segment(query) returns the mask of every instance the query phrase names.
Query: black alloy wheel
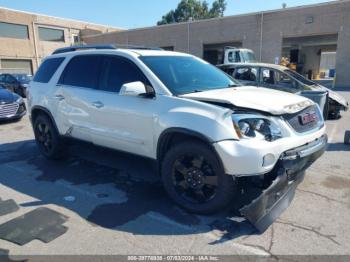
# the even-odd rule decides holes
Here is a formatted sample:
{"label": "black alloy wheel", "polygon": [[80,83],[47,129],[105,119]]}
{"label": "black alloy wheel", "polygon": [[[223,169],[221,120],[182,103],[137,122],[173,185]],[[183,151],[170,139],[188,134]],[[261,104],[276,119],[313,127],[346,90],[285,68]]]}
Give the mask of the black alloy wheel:
{"label": "black alloy wheel", "polygon": [[37,126],[38,141],[45,152],[48,153],[52,150],[52,135],[47,124],[42,122],[39,122]]}
{"label": "black alloy wheel", "polygon": [[217,191],[218,181],[218,176],[214,172],[213,168],[209,165],[202,155],[198,155],[194,153],[179,157],[175,162],[172,172],[173,180],[173,184],[177,193],[183,197],[187,201],[201,204],[209,201],[215,197]]}
{"label": "black alloy wheel", "polygon": [[41,152],[46,158],[51,159],[59,159],[63,157],[65,152],[65,144],[60,137],[56,129],[49,118],[45,115],[40,115],[36,117],[34,124],[34,131],[36,142]]}
{"label": "black alloy wheel", "polygon": [[236,186],[235,181],[232,176],[226,174],[223,167],[214,150],[208,145],[202,142],[188,140],[171,147],[162,160],[161,167],[161,173],[164,187],[171,199],[176,203],[188,211],[199,214],[210,214],[221,210],[229,204],[236,192]]}

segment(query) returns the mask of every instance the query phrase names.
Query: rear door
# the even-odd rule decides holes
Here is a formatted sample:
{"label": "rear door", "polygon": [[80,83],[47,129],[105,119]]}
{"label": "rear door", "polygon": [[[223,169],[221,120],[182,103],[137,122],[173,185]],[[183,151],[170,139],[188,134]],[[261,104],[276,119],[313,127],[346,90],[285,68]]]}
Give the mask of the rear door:
{"label": "rear door", "polygon": [[62,126],[61,130],[67,130],[67,135],[80,139],[88,141],[92,141],[92,130],[96,128],[96,120],[91,113],[95,106],[96,96],[96,91],[99,87],[101,67],[103,59],[103,56],[99,55],[78,55],[71,59],[65,68],[58,83],[58,87],[54,95],[56,99],[60,101],[57,109],[57,116],[60,120]]}

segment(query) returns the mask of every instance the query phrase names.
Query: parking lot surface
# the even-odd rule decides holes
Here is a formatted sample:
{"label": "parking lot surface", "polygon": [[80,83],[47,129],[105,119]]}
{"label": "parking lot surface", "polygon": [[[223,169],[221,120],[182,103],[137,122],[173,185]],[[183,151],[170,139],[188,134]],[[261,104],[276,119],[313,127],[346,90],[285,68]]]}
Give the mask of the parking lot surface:
{"label": "parking lot surface", "polygon": [[[166,195],[154,170],[154,165],[150,160],[82,143],[73,143],[66,159],[58,162],[45,160],[39,153],[34,140],[28,117],[14,123],[1,123],[0,128],[0,199],[8,204],[10,211],[0,216],[0,238],[12,227],[19,228],[19,224],[29,218],[13,222],[11,220],[25,214],[32,217],[33,226],[49,228],[34,236],[22,232],[7,232],[6,239],[0,239],[0,249],[12,255],[65,255],[82,254],[86,255],[137,254],[194,254],[229,255],[233,254],[250,255],[265,255],[276,257],[283,255],[350,255],[350,146],[342,144],[345,130],[350,130],[350,113],[344,113],[340,120],[327,121],[329,144],[326,152],[308,171],[305,179],[298,189],[291,205],[273,225],[265,233],[260,234],[248,223],[232,216],[228,211],[212,216],[198,216],[187,213],[173,204]],[[350,101],[350,92],[340,92]]]}

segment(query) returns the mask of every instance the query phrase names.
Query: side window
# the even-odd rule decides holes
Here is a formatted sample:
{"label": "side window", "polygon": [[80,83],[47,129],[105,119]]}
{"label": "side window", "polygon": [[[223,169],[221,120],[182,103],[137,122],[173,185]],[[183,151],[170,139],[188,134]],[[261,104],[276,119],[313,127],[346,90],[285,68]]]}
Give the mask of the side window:
{"label": "side window", "polygon": [[256,82],[258,78],[258,69],[253,67],[253,68],[248,67],[244,67],[242,68],[238,68],[236,71],[234,78],[238,80],[245,81]]}
{"label": "side window", "polygon": [[273,85],[275,84],[275,71],[268,69],[262,69],[262,81],[264,84]]}
{"label": "side window", "polygon": [[234,77],[235,68],[225,67],[221,68],[218,69],[220,69],[227,74],[233,77]]}
{"label": "side window", "polygon": [[7,73],[6,76],[5,74],[3,79],[5,83],[8,83],[9,82],[9,78]]}
{"label": "side window", "polygon": [[241,61],[239,51],[232,51],[228,53],[228,61],[233,63],[238,62],[240,62]]}
{"label": "side window", "polygon": [[34,82],[47,83],[49,82],[53,75],[64,60],[63,56],[59,58],[50,58],[45,60],[41,65],[35,75],[33,79]]}
{"label": "side window", "polygon": [[4,83],[8,83],[9,81],[8,74],[4,74],[6,75],[3,75],[3,79]]}
{"label": "side window", "polygon": [[5,79],[7,80],[5,80],[6,82],[11,84],[16,82],[16,80],[13,76],[9,75],[7,75]]}
{"label": "side window", "polygon": [[291,85],[292,83],[292,79],[286,74],[281,72],[277,72],[276,77],[276,79],[278,84],[282,84]]}
{"label": "side window", "polygon": [[225,72],[229,75],[233,77],[234,77],[235,69],[236,68],[229,68],[225,69]]}
{"label": "side window", "polygon": [[240,53],[241,52],[237,51],[235,53],[235,62],[241,62]]}
{"label": "side window", "polygon": [[105,91],[114,92],[119,92],[122,86],[127,83],[139,81],[144,83],[148,85],[149,83],[145,76],[137,66],[132,62],[125,58],[121,57],[115,57],[106,57],[105,63],[104,78],[103,84],[101,85],[100,89]]}
{"label": "side window", "polygon": [[294,93],[298,91],[298,85],[296,81],[292,79],[286,74],[282,72],[276,70],[268,69],[263,69],[262,74],[263,83],[269,85],[273,88],[275,88],[284,91]]}
{"label": "side window", "polygon": [[84,55],[80,56],[76,56],[72,58],[64,70],[59,83],[65,85],[97,89],[99,85],[99,78],[101,65],[103,56],[98,55]]}

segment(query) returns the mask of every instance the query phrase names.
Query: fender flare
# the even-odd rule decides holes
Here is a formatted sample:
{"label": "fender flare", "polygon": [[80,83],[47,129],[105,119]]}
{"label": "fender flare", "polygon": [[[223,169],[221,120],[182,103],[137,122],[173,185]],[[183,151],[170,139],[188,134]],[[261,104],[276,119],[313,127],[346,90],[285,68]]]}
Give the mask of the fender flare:
{"label": "fender flare", "polygon": [[30,118],[33,127],[34,127],[33,116],[33,112],[36,111],[40,111],[47,115],[50,119],[54,126],[57,132],[59,133],[58,130],[56,123],[52,114],[47,108],[40,106],[36,105],[38,106],[33,106],[31,110],[31,120]]}

